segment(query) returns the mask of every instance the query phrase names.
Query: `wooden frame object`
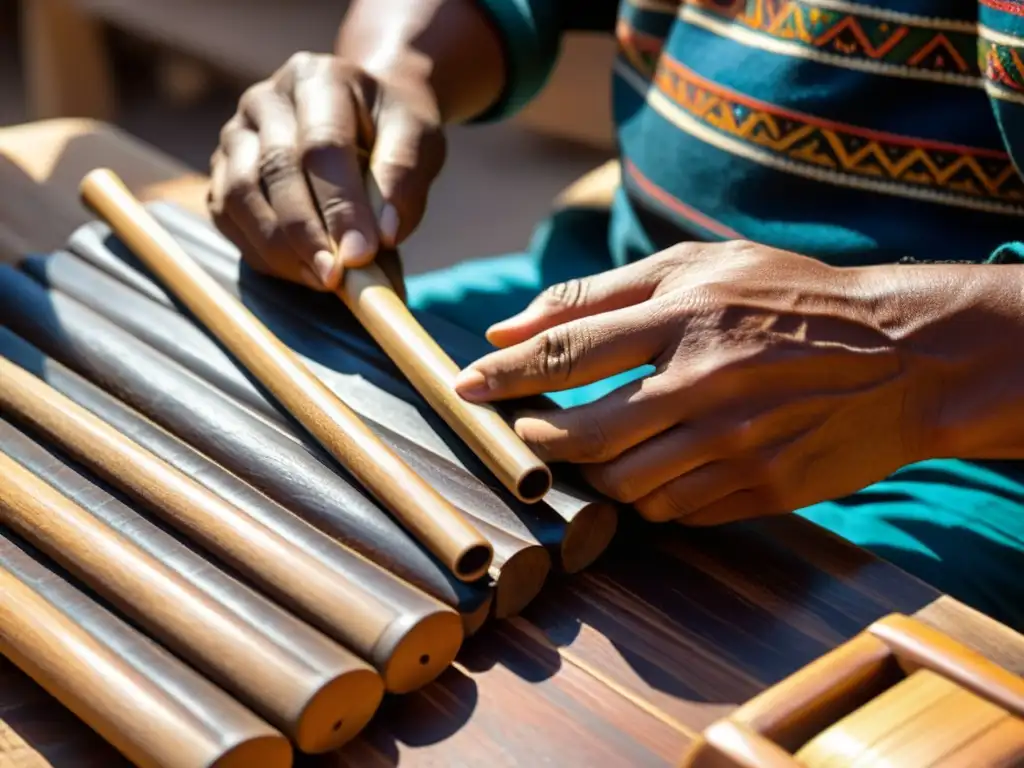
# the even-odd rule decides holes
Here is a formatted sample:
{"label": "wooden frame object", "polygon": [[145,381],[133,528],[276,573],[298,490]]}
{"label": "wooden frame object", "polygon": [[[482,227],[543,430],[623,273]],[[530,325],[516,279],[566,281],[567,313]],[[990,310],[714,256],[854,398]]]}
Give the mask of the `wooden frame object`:
{"label": "wooden frame object", "polygon": [[[839,768],[849,765],[954,766],[1020,766],[1024,761],[1024,680],[923,622],[895,613],[875,622],[865,631],[753,699],[707,729],[683,759],[682,768],[809,768],[826,764]],[[942,722],[960,721],[959,731],[952,740],[943,738]],[[898,748],[901,752],[897,762],[886,762]],[[931,697],[922,689],[931,685]],[[924,743],[914,744],[916,734]]]}

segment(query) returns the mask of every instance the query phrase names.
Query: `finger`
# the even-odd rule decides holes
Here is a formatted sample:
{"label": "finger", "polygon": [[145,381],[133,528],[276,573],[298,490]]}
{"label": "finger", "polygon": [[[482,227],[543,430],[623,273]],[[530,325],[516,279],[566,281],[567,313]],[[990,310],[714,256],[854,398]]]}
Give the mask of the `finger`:
{"label": "finger", "polygon": [[404,110],[393,108],[383,111],[379,124],[370,170],[380,196],[382,205],[378,221],[382,242],[392,248],[405,240],[419,225],[425,212],[430,189],[444,164],[446,153],[445,137],[439,126],[428,123]]}
{"label": "finger", "polygon": [[637,446],[672,428],[677,422],[674,388],[667,385],[663,377],[655,375],[622,386],[594,402],[570,408],[520,412],[514,424],[517,434],[546,462],[565,462],[604,466]]}
{"label": "finger", "polygon": [[338,275],[345,266],[361,266],[370,262],[376,254],[379,244],[376,221],[366,193],[360,146],[359,102],[353,92],[350,77],[332,59],[320,59],[318,76],[301,79],[296,83],[293,94],[300,143],[302,168],[312,187],[317,206],[325,224],[327,234],[338,251]]}
{"label": "finger", "polygon": [[[629,450],[583,470],[587,480],[602,493],[623,503],[631,503],[674,479],[710,462],[723,460],[750,462],[753,473],[753,457],[762,456],[774,445],[783,444],[812,425],[821,423],[833,406],[828,400],[796,398],[780,404],[755,404],[741,411],[731,404],[726,412],[703,414],[700,420],[681,423],[683,398],[667,396],[660,398],[639,399],[640,408],[627,404],[611,406],[607,415],[596,413],[589,418],[601,418],[601,424],[619,424],[622,430],[635,429],[638,436],[643,432],[642,426],[659,412],[671,411],[673,427],[654,435],[635,440]],[[676,391],[679,385],[676,378],[664,375],[668,387]]]}
{"label": "finger", "polygon": [[543,292],[522,312],[492,326],[487,332],[487,339],[497,346],[504,347],[521,342],[549,328],[588,316],[624,308],[647,300],[652,296],[665,271],[665,261],[656,257],[647,259],[589,277],[571,280],[551,286]]}
{"label": "finger", "polygon": [[607,462],[584,467],[582,471],[585,478],[593,487],[605,495],[623,503],[634,503],[674,479],[721,458],[714,446],[700,440],[700,430],[691,424],[679,424],[641,443],[636,444],[627,451]]}
{"label": "finger", "polygon": [[715,461],[676,478],[636,501],[633,505],[645,519],[651,522],[663,522],[685,519],[733,493],[746,489],[749,482],[749,476],[742,462]]}
{"label": "finger", "polygon": [[257,133],[248,129],[238,129],[223,137],[222,144],[225,156],[224,169],[224,218],[231,223],[227,225],[242,233],[245,244],[236,242],[250,266],[261,273],[296,282],[321,291],[325,289],[321,280],[306,264],[298,259],[279,223],[275,212],[264,195],[259,178],[261,145]]}
{"label": "finger", "polygon": [[755,490],[742,490],[733,493],[680,520],[681,524],[694,527],[720,525],[769,516],[776,516],[789,513],[773,502],[769,495]]}
{"label": "finger", "polygon": [[278,228],[283,232],[294,254],[292,258],[297,259],[317,276],[323,288],[333,290],[337,287],[340,271],[331,243],[320,217],[302,166],[298,144],[298,125],[293,106],[286,97],[266,83],[252,88],[242,99],[241,107],[247,120],[257,128],[260,141],[258,165],[260,184],[277,219]]}
{"label": "finger", "polygon": [[227,160],[223,151],[219,147],[211,159],[210,185],[207,196],[207,205],[212,221],[221,233],[236,246],[243,255],[252,252],[252,247],[244,233],[231,219],[225,212],[225,202],[227,167]]}
{"label": "finger", "polygon": [[489,354],[462,371],[456,379],[455,389],[464,398],[477,402],[492,401],[540,394],[581,386],[649,363],[663,350],[669,336],[666,319],[652,305],[643,304],[555,326],[522,343]]}

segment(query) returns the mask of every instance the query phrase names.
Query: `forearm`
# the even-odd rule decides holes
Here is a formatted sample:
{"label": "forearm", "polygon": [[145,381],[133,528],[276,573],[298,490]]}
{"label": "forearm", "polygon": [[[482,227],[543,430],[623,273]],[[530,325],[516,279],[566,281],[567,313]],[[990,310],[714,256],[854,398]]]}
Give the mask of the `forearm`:
{"label": "forearm", "polygon": [[462,122],[479,115],[498,100],[505,85],[506,71],[501,40],[488,18],[473,0],[354,0],[340,28],[335,52],[381,78],[399,82],[411,80],[428,83],[436,96],[441,117],[446,122]]}
{"label": "forearm", "polygon": [[907,417],[919,421],[929,456],[974,459],[1024,459],[1024,265],[934,265],[885,267],[877,296],[886,296],[876,303],[887,330],[899,340],[906,351],[906,366],[910,384],[907,399]]}

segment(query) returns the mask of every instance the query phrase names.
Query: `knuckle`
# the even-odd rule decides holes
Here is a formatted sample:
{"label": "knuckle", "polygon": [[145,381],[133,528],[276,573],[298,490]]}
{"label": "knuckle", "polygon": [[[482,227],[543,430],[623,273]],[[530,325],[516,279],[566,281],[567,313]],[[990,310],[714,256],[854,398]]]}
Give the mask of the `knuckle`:
{"label": "knuckle", "polygon": [[310,75],[315,69],[318,55],[307,51],[299,51],[292,54],[283,65],[282,69],[293,74],[296,78],[300,78]]}
{"label": "knuckle", "polygon": [[581,279],[572,279],[551,286],[542,293],[542,300],[553,309],[570,309],[578,306],[585,301],[586,287],[586,281]]}
{"label": "knuckle", "polygon": [[361,209],[358,205],[351,200],[340,196],[335,196],[323,200],[320,204],[320,208],[325,218],[332,221],[351,222],[355,221],[359,216]]}
{"label": "knuckle", "polygon": [[312,125],[305,128],[301,141],[301,150],[304,164],[307,164],[321,155],[345,150],[351,147],[350,142],[345,139],[334,125]]}
{"label": "knuckle", "polygon": [[291,147],[283,146],[266,148],[260,155],[259,164],[259,176],[268,187],[290,182],[302,175],[298,164],[295,150]]}
{"label": "knuckle", "polygon": [[638,490],[637,485],[632,476],[620,470],[613,464],[602,466],[597,472],[597,483],[603,492],[615,501],[626,504],[635,503],[642,495]]}
{"label": "knuckle", "polygon": [[734,454],[744,454],[748,452],[756,446],[758,433],[757,424],[755,420],[750,418],[741,419],[734,423],[728,435],[728,446]]}
{"label": "knuckle", "polygon": [[232,177],[226,182],[224,192],[224,201],[226,206],[230,208],[241,206],[247,206],[256,190],[255,186],[247,179],[243,177]]}
{"label": "knuckle", "polygon": [[233,138],[241,129],[241,122],[236,115],[226,122],[221,129],[218,137],[220,148],[227,148],[231,143]]}
{"label": "knuckle", "polygon": [[580,338],[563,326],[552,329],[542,334],[538,339],[539,353],[537,358],[539,371],[542,377],[554,380],[564,380],[570,377],[582,353]]}
{"label": "knuckle", "polygon": [[[573,431],[577,437],[575,443],[576,449],[572,458],[576,462],[588,464],[606,462],[616,458],[617,454],[604,426],[599,418],[580,418],[573,426]],[[613,487],[618,483],[614,472],[608,472]]]}
{"label": "knuckle", "polygon": [[650,523],[663,523],[684,518],[690,511],[685,504],[681,502],[677,495],[670,487],[648,499],[642,500],[634,505],[641,517]]}
{"label": "knuckle", "polygon": [[249,115],[253,114],[255,110],[271,92],[271,87],[267,82],[263,81],[246,88],[239,100],[239,108],[242,113]]}

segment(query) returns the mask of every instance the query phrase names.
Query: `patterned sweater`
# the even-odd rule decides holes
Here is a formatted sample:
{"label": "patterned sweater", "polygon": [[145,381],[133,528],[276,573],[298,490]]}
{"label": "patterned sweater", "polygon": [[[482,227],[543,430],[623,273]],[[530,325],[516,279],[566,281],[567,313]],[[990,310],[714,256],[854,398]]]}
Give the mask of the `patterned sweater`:
{"label": "patterned sweater", "polygon": [[748,239],[848,266],[905,259],[978,261],[1024,253],[1024,181],[1018,165],[1024,158],[1024,0],[635,0],[478,0],[493,18],[505,42],[510,77],[502,100],[483,120],[510,115],[540,90],[554,64],[564,30],[606,30],[616,35],[620,49],[613,73],[594,72],[594,78],[610,77],[624,179],[613,209],[610,245],[617,262],[638,258],[684,239]]}

